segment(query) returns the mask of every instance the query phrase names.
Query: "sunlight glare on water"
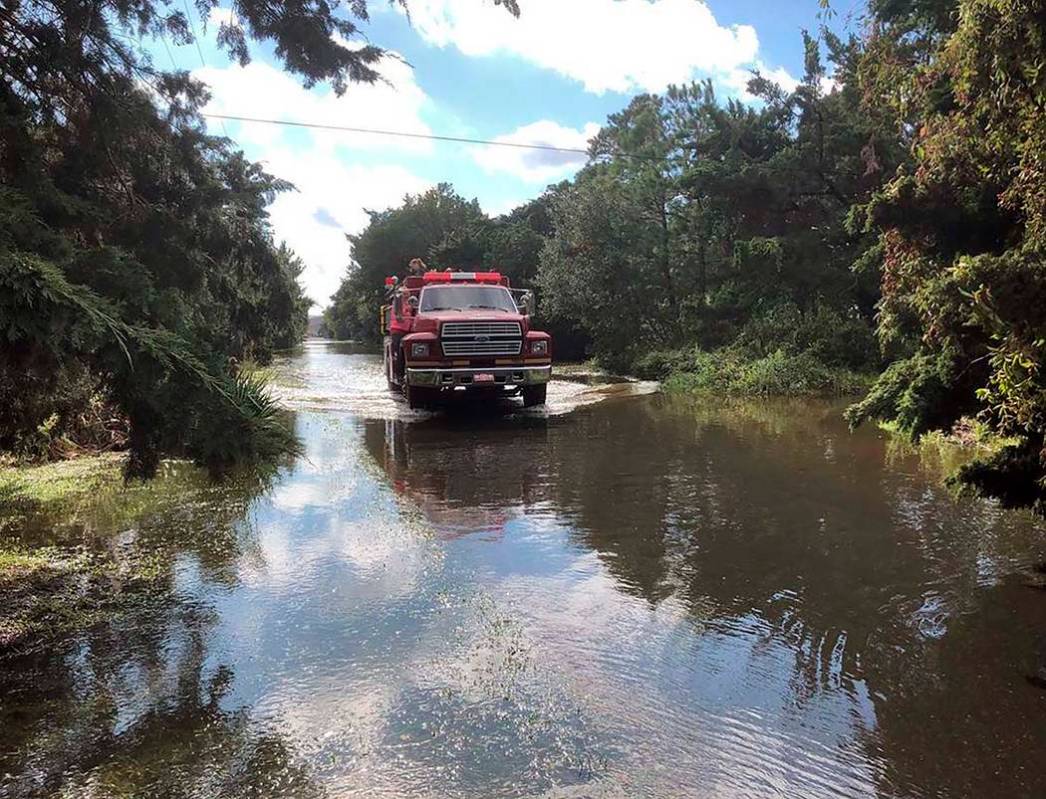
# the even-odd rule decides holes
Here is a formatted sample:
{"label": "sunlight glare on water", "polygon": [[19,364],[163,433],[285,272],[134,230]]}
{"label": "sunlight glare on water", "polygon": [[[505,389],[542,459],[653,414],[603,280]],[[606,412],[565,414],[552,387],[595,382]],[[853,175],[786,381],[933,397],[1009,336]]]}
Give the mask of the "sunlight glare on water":
{"label": "sunlight glare on water", "polygon": [[941,797],[1046,795],[1044,693],[1025,679],[1036,667],[1035,642],[1046,626],[1046,601],[1029,584],[1044,553],[1042,524],[985,502],[953,500],[915,454],[891,451],[876,430],[849,434],[835,405],[811,402],[747,404],[661,396],[636,383],[613,389],[557,381],[548,413],[414,414],[385,388],[377,357],[340,345],[314,344],[278,366],[279,392],[307,449],[264,493],[224,486],[228,507],[197,500],[199,488],[179,487],[183,501],[163,503],[130,528],[96,519],[91,534],[175,548],[171,601],[135,619],[85,633],[53,652],[5,665],[0,716],[0,795],[6,797],[538,797],[545,799],[664,797]]}
{"label": "sunlight glare on water", "polygon": [[[431,415],[425,411],[411,411],[398,393],[390,390],[386,382],[380,356],[370,348],[348,343],[330,343],[311,339],[305,346],[303,356],[277,361],[274,392],[285,405],[293,409],[349,411],[363,418],[417,418]],[[597,403],[609,398],[647,395],[657,390],[657,383],[642,381],[592,386],[581,382],[556,379],[549,385],[547,406],[523,410],[516,399],[504,402],[504,408],[520,415],[537,416],[554,416],[568,413],[580,407]]]}

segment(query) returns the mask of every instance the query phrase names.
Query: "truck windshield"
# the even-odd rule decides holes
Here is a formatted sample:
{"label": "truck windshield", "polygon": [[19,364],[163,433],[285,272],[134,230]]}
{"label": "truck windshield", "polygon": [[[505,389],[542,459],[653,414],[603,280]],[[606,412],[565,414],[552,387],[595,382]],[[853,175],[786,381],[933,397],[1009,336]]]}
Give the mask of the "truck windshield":
{"label": "truck windshield", "polygon": [[458,285],[452,286],[425,287],[421,293],[420,312],[447,310],[488,309],[505,311],[514,313],[518,310],[509,291],[503,287],[493,286]]}

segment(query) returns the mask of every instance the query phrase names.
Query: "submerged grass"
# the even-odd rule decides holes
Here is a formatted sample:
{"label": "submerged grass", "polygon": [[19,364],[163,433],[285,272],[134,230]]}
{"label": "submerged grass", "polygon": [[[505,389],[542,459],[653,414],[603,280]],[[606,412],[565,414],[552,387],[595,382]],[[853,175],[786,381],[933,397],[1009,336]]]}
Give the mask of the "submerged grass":
{"label": "submerged grass", "polygon": [[79,548],[43,547],[29,550],[9,541],[1,541],[0,546],[0,593],[4,598],[0,611],[0,660],[42,647],[68,634],[114,618],[119,615],[163,596],[166,583],[166,569],[158,566],[155,558],[118,559]]}
{"label": "submerged grass", "polygon": [[[229,494],[229,514],[237,517],[244,509],[235,485],[214,486],[203,471],[185,462],[163,461],[157,478],[147,483],[123,481],[121,455],[101,455],[37,466],[0,466],[0,628],[0,659],[37,649],[78,630],[109,621],[168,596],[173,554],[188,536],[183,527],[206,529],[206,540],[188,542],[205,558],[218,562],[224,554],[207,551],[208,543],[235,551],[220,528],[222,500]],[[210,525],[196,523],[204,516]]]}
{"label": "submerged grass", "polygon": [[989,427],[974,419],[964,417],[955,424],[951,431],[931,431],[914,440],[894,422],[879,422],[878,427],[889,434],[887,441],[887,458],[889,463],[895,463],[906,457],[917,456],[923,469],[948,482],[958,493],[962,493],[961,488],[952,478],[965,466],[974,462],[991,458],[1005,447],[1014,443],[1015,439],[1001,437],[991,431]]}

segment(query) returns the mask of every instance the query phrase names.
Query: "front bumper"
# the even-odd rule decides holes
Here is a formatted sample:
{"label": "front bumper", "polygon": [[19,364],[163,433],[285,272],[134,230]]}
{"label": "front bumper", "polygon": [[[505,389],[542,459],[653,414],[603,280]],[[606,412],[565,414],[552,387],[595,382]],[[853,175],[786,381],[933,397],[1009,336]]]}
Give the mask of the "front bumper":
{"label": "front bumper", "polygon": [[[547,384],[551,377],[551,365],[541,366],[520,366],[480,368],[419,368],[407,367],[406,372],[407,385],[413,386],[437,388],[454,388],[458,387],[491,388],[503,387],[507,385],[522,386]],[[479,374],[494,376],[494,381],[475,382],[474,377]]]}

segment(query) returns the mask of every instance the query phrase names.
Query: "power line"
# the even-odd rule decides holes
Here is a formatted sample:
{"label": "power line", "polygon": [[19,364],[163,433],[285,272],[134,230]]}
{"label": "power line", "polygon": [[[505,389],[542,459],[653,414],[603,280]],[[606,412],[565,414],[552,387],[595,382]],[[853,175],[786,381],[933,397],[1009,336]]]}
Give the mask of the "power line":
{"label": "power line", "polygon": [[166,34],[161,30],[161,39],[171,65],[175,72],[179,71],[178,67],[166,38]]}
{"label": "power line", "polygon": [[206,113],[202,113],[203,117],[234,121],[282,125],[287,126],[399,137],[417,139],[424,139],[460,143],[565,152],[588,155],[588,151],[584,149],[559,147],[545,144],[496,141],[440,135],[355,127],[295,121]]}
{"label": "power line", "polygon": [[[561,147],[546,144],[488,140],[472,138],[408,132],[286,120],[211,113],[201,113],[204,118],[242,122],[280,125],[294,127],[378,135],[416,139],[423,139],[456,143],[558,152],[589,155],[588,149]],[[650,156],[616,151],[613,155],[644,160],[657,160]]]}
{"label": "power line", "polygon": [[[188,4],[188,0],[182,0],[186,13],[187,19],[196,49],[202,66],[206,69],[207,65],[199,40]],[[221,127],[226,138],[230,138],[223,121],[221,121]]]}

